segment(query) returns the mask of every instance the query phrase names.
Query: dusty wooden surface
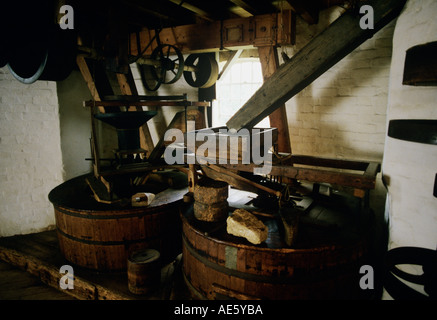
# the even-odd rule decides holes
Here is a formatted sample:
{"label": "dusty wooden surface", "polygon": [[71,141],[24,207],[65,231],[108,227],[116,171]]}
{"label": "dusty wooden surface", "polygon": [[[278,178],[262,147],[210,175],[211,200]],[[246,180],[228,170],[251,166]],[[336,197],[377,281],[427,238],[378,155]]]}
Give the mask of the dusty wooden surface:
{"label": "dusty wooden surface", "polygon": [[43,283],[38,277],[34,276],[29,273],[3,261],[0,261],[0,300],[75,300],[75,298]]}
{"label": "dusty wooden surface", "polygon": [[[135,295],[130,293],[128,289],[128,280],[126,272],[100,272],[89,270],[73,265],[74,275],[74,290],[62,290],[59,286],[60,278],[64,275],[59,272],[61,266],[70,263],[64,259],[59,249],[56,231],[47,231],[28,235],[0,238],[0,261],[23,272],[25,273],[17,276],[18,281],[23,282],[28,275],[34,277],[48,288],[58,291],[76,299],[85,300],[167,300],[192,299],[182,279],[180,268],[180,256],[171,263],[164,266],[161,270],[161,284],[158,290],[146,295]],[[31,299],[55,299],[36,294],[31,298],[26,292],[26,288],[18,288],[14,286],[0,286],[0,293],[2,297],[13,299],[23,299],[27,296]],[[53,290],[43,289],[48,291]]]}

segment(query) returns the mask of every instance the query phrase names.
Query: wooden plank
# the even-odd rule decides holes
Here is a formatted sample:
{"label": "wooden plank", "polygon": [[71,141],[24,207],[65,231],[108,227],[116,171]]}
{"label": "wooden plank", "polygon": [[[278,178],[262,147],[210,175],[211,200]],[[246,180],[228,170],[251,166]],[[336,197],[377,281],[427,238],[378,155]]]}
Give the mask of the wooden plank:
{"label": "wooden plank", "polygon": [[239,49],[235,51],[230,52],[232,53],[231,54],[220,72],[217,79],[218,80],[226,74],[229,69],[230,71],[231,66],[237,61],[243,51],[243,49]]}
{"label": "wooden plank", "polygon": [[[281,192],[272,189],[260,184],[256,183],[237,174],[221,166],[216,165],[212,164],[208,164],[207,167],[220,174],[221,178],[219,180],[227,182],[231,185],[236,182],[239,183],[243,183],[244,185],[254,187],[250,190],[258,189],[256,190],[261,190],[275,196],[279,197],[281,196]],[[205,169],[205,165],[201,168]]]}
{"label": "wooden plank", "polygon": [[344,14],[334,22],[324,31],[312,40],[288,61],[283,64],[270,78],[265,81],[261,87],[229,120],[226,124],[229,129],[251,128],[311,83],[326,71],[396,17],[403,7],[405,0],[380,1],[374,0],[367,3],[374,8],[374,29],[361,29],[359,22],[361,16],[348,12]]}
{"label": "wooden plank", "polygon": [[380,170],[380,163],[372,162],[370,163],[369,163],[367,168],[366,169],[364,173],[365,176],[375,177],[376,175]]}
{"label": "wooden plank", "polygon": [[[291,151],[290,139],[288,123],[286,111],[285,104],[283,104],[269,115],[270,126],[278,129],[278,139],[277,143],[279,152],[283,152],[290,153]],[[264,81],[266,81],[269,77],[273,75],[279,66],[278,54],[276,48],[272,46],[267,46],[263,47],[258,47],[259,56],[261,64]]]}
{"label": "wooden plank", "polygon": [[83,106],[86,107],[92,107],[96,106],[105,107],[113,107],[132,106],[136,107],[145,106],[153,106],[157,107],[168,106],[177,106],[186,107],[190,106],[195,107],[206,107],[210,106],[210,102],[206,101],[207,102],[201,101],[99,101],[87,100],[89,101],[84,101]]}
{"label": "wooden plank", "polygon": [[[31,255],[8,248],[0,246],[0,259],[17,267],[26,271],[32,275],[39,277],[42,282],[54,288],[58,289],[60,280],[63,275],[59,272],[59,268],[49,264]],[[75,274],[74,279],[74,289],[63,291],[75,298],[85,300],[93,300],[97,299],[108,300],[114,299],[119,300],[129,299],[124,295],[112,292],[101,286],[84,279]]]}
{"label": "wooden plank", "polygon": [[75,300],[71,296],[44,284],[36,277],[10,264],[0,261],[0,299],[3,300]]}
{"label": "wooden plank", "polygon": [[[84,56],[82,55],[78,55],[77,58],[77,64],[82,75],[89,89],[94,101],[99,101],[101,100],[92,76]],[[105,109],[102,107],[104,106],[99,106],[99,112],[105,113]]]}
{"label": "wooden plank", "polygon": [[[162,43],[170,44],[178,47],[182,53],[205,52],[218,51],[223,48],[238,47],[249,47],[255,45],[259,46],[266,45],[274,45],[278,44],[278,39],[281,44],[291,44],[290,27],[294,28],[291,22],[292,14],[288,12],[284,14],[268,14],[244,18],[238,18],[228,19],[221,21],[216,21],[200,26],[197,24],[186,25],[169,28],[163,28],[159,34]],[[139,32],[140,51],[138,49],[136,32],[131,34],[130,49],[130,54],[135,56],[141,53],[141,55],[150,55],[156,47],[156,41],[152,41],[156,31],[144,29]],[[287,26],[283,29],[278,26]],[[146,47],[151,44],[147,50]]]}
{"label": "wooden plank", "polygon": [[311,156],[301,155],[292,155],[288,160],[287,164],[300,164],[312,166],[316,166],[332,168],[353,170],[364,171],[368,168],[369,162],[360,161],[356,160],[336,159],[330,158],[323,158]]}

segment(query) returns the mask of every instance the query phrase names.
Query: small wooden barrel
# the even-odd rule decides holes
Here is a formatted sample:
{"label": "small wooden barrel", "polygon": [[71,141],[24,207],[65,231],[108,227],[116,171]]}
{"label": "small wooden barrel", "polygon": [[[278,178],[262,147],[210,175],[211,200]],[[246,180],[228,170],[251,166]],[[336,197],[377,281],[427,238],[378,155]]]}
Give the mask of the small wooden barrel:
{"label": "small wooden barrel", "polygon": [[187,188],[179,189],[167,189],[157,194],[153,202],[148,207],[134,207],[130,205],[106,204],[95,201],[85,180],[88,175],[84,175],[65,182],[51,191],[48,197],[54,206],[57,230],[60,249],[65,258],[72,263],[84,267],[101,271],[119,271],[126,270],[128,257],[133,252],[147,248],[159,250],[163,263],[171,262],[182,251],[181,242],[181,221],[179,215],[179,209],[182,202],[183,195],[187,192]]}
{"label": "small wooden barrel", "polygon": [[205,177],[199,180],[194,189],[194,214],[197,219],[203,221],[208,221],[208,222],[225,220],[228,215],[229,208],[227,200],[229,187],[227,182],[217,181]]}
{"label": "small wooden barrel", "polygon": [[[181,215],[183,227],[183,274],[187,284],[193,294],[202,299],[224,299],[228,298],[245,299],[277,299],[281,300],[302,299],[360,299],[368,297],[370,293],[360,288],[359,283],[361,275],[359,271],[361,266],[368,263],[367,227],[363,232],[353,233],[353,229],[339,228],[335,225],[331,227],[323,220],[318,224],[316,219],[310,224],[301,223],[297,241],[292,249],[287,246],[279,230],[279,218],[262,218],[269,229],[268,239],[260,245],[253,245],[243,238],[232,236],[226,232],[226,223],[220,222],[206,224],[195,219],[192,209],[188,208]],[[322,220],[325,216],[336,217],[337,212],[325,212],[319,205],[314,205],[308,215],[319,216]],[[229,199],[232,208],[240,205],[231,200],[236,197],[232,193]],[[344,216],[347,222],[353,213],[348,211]],[[242,203],[246,203],[251,198],[247,197]]]}
{"label": "small wooden barrel", "polygon": [[147,249],[135,252],[128,258],[128,288],[131,293],[136,294],[147,294],[153,292],[159,287],[161,278],[161,267],[160,254],[157,250],[151,249]]}

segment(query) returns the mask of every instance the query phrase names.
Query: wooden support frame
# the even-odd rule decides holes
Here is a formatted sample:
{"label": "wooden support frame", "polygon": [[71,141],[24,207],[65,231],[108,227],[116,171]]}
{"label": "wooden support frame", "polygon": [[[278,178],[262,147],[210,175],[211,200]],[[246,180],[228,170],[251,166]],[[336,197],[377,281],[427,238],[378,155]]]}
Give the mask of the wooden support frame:
{"label": "wooden support frame", "polygon": [[[240,48],[256,46],[285,45],[294,44],[295,36],[294,38],[295,21],[291,10],[286,10],[280,13],[260,15],[246,18],[237,18],[211,22],[200,27],[198,24],[186,25],[170,28],[164,28],[160,30],[160,36],[161,42],[176,46],[180,49],[182,53],[205,52],[218,51],[224,48],[229,48],[233,47]],[[144,29],[137,33],[132,33],[130,37],[130,53],[132,56],[145,55],[150,55],[157,45],[153,44],[148,47],[155,35],[155,31]],[[140,48],[137,47],[139,42]]]}
{"label": "wooden support frame", "polygon": [[[374,189],[376,184],[376,176],[381,169],[380,163],[371,161],[367,162],[365,161],[345,160],[322,158],[299,155],[294,155],[287,158],[285,164],[272,164],[270,175],[275,176],[281,176],[297,180],[301,180],[318,183],[327,183],[340,186],[353,188],[355,197],[364,198],[369,190]],[[234,170],[246,172],[253,172],[254,168],[259,167],[253,164],[221,164],[221,166],[230,170]]]}

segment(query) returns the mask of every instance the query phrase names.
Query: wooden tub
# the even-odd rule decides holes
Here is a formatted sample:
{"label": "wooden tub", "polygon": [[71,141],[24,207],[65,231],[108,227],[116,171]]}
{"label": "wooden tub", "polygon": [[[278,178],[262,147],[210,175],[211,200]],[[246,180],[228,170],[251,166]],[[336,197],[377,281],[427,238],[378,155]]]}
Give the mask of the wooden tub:
{"label": "wooden tub", "polygon": [[172,261],[181,251],[181,223],[179,215],[179,207],[188,188],[176,189],[168,189],[157,194],[153,202],[148,207],[133,207],[129,204],[125,205],[105,204],[97,202],[93,197],[85,180],[88,175],[84,175],[65,182],[52,190],[49,195],[49,200],[53,203],[54,207],[60,250],[67,260],[74,264],[84,267],[101,271],[113,271],[126,270],[129,254],[140,249],[151,248],[159,251],[163,263]]}
{"label": "wooden tub", "polygon": [[[315,204],[310,211],[304,214],[307,218],[299,225],[299,233],[296,246],[292,248],[286,246],[282,240],[276,219],[262,219],[269,228],[269,236],[266,242],[260,245],[253,245],[244,239],[226,233],[226,223],[221,222],[213,223],[202,222],[195,219],[191,208],[187,208],[182,214],[183,234],[183,273],[187,284],[193,294],[201,299],[278,299],[282,300],[297,299],[355,299],[369,297],[369,290],[362,290],[358,284],[363,275],[359,273],[360,267],[368,261],[369,249],[366,238],[367,232],[355,231],[355,220],[351,212],[349,218]],[[239,206],[230,199],[230,206]],[[333,224],[337,219],[337,225]]]}

